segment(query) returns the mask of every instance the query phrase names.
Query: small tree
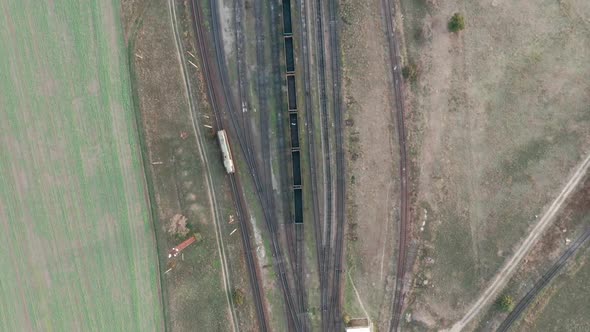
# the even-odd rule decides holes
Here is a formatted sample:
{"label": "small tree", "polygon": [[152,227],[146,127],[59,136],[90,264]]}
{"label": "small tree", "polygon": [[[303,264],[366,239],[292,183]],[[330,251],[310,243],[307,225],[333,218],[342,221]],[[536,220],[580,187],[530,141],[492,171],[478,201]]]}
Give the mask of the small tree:
{"label": "small tree", "polygon": [[232,297],[234,302],[237,306],[241,306],[243,304],[245,296],[242,290],[240,289],[235,289],[232,294]]}
{"label": "small tree", "polygon": [[463,15],[459,13],[455,13],[451,18],[448,24],[448,27],[449,31],[453,32],[457,32],[464,29],[465,27],[465,21]]}
{"label": "small tree", "polygon": [[498,299],[497,304],[498,309],[505,312],[509,312],[513,310],[514,308],[514,300],[512,296],[508,295],[503,295]]}

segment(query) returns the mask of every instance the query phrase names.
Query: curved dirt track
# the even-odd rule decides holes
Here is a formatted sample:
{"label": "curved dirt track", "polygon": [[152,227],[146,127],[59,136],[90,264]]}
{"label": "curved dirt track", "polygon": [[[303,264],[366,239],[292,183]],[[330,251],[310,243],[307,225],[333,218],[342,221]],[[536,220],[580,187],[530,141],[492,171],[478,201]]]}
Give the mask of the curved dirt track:
{"label": "curved dirt track", "polygon": [[540,220],[534,227],[527,237],[502,269],[496,276],[493,281],[483,293],[480,297],[471,307],[461,320],[454,324],[450,330],[452,332],[457,332],[463,330],[480,311],[493,300],[498,291],[504,287],[521,261],[544,232],[564,202],[570,195],[579,182],[583,179],[590,165],[590,155],[588,155],[572,175],[570,179],[557,197],[552,203]]}

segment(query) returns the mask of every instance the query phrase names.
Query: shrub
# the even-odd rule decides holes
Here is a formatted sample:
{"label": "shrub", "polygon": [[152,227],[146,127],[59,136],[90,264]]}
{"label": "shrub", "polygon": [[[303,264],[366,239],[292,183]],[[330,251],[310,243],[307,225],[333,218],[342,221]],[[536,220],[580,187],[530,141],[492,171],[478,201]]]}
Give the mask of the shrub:
{"label": "shrub", "polygon": [[498,299],[497,304],[498,309],[505,312],[509,312],[513,310],[514,308],[514,299],[509,295],[503,295]]}
{"label": "shrub", "polygon": [[463,15],[459,13],[455,13],[451,18],[448,24],[448,27],[449,31],[453,32],[457,32],[464,29],[465,27],[465,21]]}
{"label": "shrub", "polygon": [[235,289],[232,294],[233,301],[236,305],[237,306],[241,306],[244,302],[245,295],[241,289]]}
{"label": "shrub", "polygon": [[414,82],[417,80],[420,71],[418,65],[415,63],[411,62],[402,68],[402,75],[405,79],[411,81],[409,82]]}

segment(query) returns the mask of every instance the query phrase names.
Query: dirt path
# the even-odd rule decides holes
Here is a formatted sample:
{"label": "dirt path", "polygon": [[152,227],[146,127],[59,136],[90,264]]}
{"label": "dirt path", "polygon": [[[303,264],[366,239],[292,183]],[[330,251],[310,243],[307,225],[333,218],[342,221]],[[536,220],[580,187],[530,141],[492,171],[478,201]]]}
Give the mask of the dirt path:
{"label": "dirt path", "polygon": [[359,293],[354,283],[350,274],[351,273],[347,273],[347,275],[348,277],[354,292],[357,300],[366,318],[370,320],[371,319],[369,314],[365,308],[363,301],[362,301]]}
{"label": "dirt path", "polygon": [[521,261],[540,237],[549,225],[555,215],[580,181],[584,176],[590,166],[590,155],[588,155],[574,173],[559,195],[554,201],[512,257],[497,275],[494,280],[475,303],[471,307],[462,319],[453,325],[450,331],[455,332],[461,331],[480,311],[494,299],[498,291],[502,289],[518,266]]}
{"label": "dirt path", "polygon": [[192,100],[192,87],[187,76],[187,68],[184,50],[180,41],[177,19],[174,0],[169,0],[170,23],[174,31],[176,48],[180,63],[182,67],[182,73],[185,84],[185,92],[187,100],[190,106],[191,116],[195,137],[197,141],[199,149],[198,148],[199,155],[202,160],[206,175],[207,192],[212,214],[212,219],[215,225],[215,232],[221,264],[221,270],[225,289],[228,308],[232,317],[231,322],[231,331],[239,331],[238,319],[230,292],[232,288],[228,273],[228,266],[223,239],[223,234],[220,228],[221,216],[215,194],[215,190],[211,174],[209,170],[209,162],[205,151],[205,147],[201,139],[203,137],[199,125],[196,114],[196,108]]}

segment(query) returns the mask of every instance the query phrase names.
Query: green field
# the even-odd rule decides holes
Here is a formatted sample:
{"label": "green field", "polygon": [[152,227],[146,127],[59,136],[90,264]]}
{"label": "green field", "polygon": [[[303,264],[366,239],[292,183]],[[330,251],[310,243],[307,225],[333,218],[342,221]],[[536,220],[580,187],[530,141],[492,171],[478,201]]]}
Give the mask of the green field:
{"label": "green field", "polygon": [[119,15],[120,3],[110,0],[83,2],[71,0],[36,1],[30,0],[3,0],[0,6],[0,156],[0,331],[150,331],[163,329],[162,307],[159,292],[159,278],[153,232],[147,202],[130,90],[129,74]]}

